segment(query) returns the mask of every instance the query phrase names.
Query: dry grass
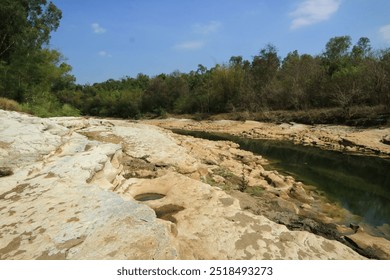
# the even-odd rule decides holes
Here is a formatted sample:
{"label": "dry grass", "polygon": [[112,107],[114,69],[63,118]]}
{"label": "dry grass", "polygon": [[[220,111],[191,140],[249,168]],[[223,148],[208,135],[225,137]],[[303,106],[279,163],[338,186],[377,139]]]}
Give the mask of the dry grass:
{"label": "dry grass", "polygon": [[21,111],[21,107],[20,107],[19,103],[13,100],[2,97],[0,97],[0,109],[10,111]]}

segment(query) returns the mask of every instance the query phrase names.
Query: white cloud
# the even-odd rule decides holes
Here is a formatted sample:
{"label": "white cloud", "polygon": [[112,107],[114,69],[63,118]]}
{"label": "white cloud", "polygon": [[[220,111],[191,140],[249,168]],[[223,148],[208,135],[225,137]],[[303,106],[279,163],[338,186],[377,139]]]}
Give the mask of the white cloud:
{"label": "white cloud", "polygon": [[217,21],[210,21],[209,23],[205,24],[194,24],[192,27],[194,32],[199,34],[206,35],[213,33],[215,33],[221,28],[222,24],[221,22]]}
{"label": "white cloud", "polygon": [[381,34],[382,39],[388,43],[390,43],[390,24],[388,25],[382,26],[379,30],[380,36]]}
{"label": "white cloud", "polygon": [[92,29],[94,33],[98,34],[105,33],[106,31],[106,29],[102,27],[101,27],[99,23],[94,23],[92,24],[91,25]]}
{"label": "white cloud", "polygon": [[175,49],[180,50],[198,50],[202,48],[205,44],[205,42],[203,41],[188,41],[181,43],[174,46]]}
{"label": "white cloud", "polygon": [[293,18],[290,28],[295,29],[305,26],[311,25],[329,19],[339,8],[340,4],[340,0],[304,0],[294,11],[290,13]]}
{"label": "white cloud", "polygon": [[112,57],[112,55],[105,51],[101,51],[97,53],[99,54],[98,55],[102,57]]}

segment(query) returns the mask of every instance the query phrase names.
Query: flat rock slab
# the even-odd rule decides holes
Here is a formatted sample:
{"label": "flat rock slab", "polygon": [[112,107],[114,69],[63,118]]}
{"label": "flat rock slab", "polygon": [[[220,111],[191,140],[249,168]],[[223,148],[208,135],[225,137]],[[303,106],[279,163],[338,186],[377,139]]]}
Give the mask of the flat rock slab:
{"label": "flat rock slab", "polygon": [[[193,138],[175,139],[170,132],[153,126],[122,121],[75,118],[63,118],[43,119],[0,110],[0,167],[12,170],[0,178],[0,259],[364,259],[360,255],[342,244],[307,232],[293,232],[260,215],[255,215],[242,210],[238,201],[221,190],[201,181],[210,172],[201,159],[188,148]],[[126,162],[133,159],[146,164],[130,165],[150,169],[151,178],[127,177]],[[133,198],[142,193],[158,193],[164,195],[155,200],[138,202]],[[229,158],[228,163],[237,156],[237,151],[228,151],[235,145],[223,144],[224,157]],[[218,156],[216,152],[209,160],[218,162]]]}
{"label": "flat rock slab", "polygon": [[359,229],[355,234],[346,236],[345,238],[349,241],[353,243],[359,248],[371,253],[381,259],[389,260],[390,258],[390,244],[387,239],[372,236],[363,231],[364,230]]}
{"label": "flat rock slab", "polygon": [[139,179],[133,183],[127,194],[132,196],[151,191],[164,194],[165,198],[145,203],[154,209],[160,209],[164,206],[170,206],[174,205],[181,208],[174,214],[176,238],[179,243],[179,250],[181,258],[188,259],[342,259],[360,259],[364,258],[339,242],[329,240],[311,233],[300,231],[290,231],[285,226],[277,224],[262,216],[252,214],[248,212],[242,211],[238,200],[228,195],[219,188],[213,188],[208,185],[176,173],[170,173],[152,180]]}

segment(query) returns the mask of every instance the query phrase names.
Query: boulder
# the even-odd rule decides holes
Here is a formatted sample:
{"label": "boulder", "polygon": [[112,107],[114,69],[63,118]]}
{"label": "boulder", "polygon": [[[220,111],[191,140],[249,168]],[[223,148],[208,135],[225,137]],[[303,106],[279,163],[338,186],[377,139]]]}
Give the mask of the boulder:
{"label": "boulder", "polygon": [[314,200],[311,196],[307,194],[304,188],[301,183],[295,183],[291,189],[289,191],[289,196],[298,200],[304,203],[309,203],[313,201]]}

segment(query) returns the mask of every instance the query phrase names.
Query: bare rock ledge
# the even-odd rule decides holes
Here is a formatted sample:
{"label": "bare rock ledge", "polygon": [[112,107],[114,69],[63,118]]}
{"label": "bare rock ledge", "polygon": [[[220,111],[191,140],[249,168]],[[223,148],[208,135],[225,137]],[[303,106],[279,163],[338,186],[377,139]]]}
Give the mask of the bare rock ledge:
{"label": "bare rock ledge", "polygon": [[[305,231],[291,231],[261,215],[257,215],[242,209],[238,200],[216,186],[211,186],[207,181],[214,176],[216,180],[224,181],[223,171],[239,175],[241,166],[235,159],[245,153],[246,158],[252,157],[251,163],[245,166],[252,175],[250,184],[260,183],[264,185],[264,190],[277,188],[268,186],[264,178],[278,177],[275,173],[262,174],[261,159],[249,153],[241,151],[232,143],[222,143],[177,136],[163,129],[154,126],[126,121],[85,118],[61,118],[43,119],[17,113],[0,110],[0,167],[3,171],[0,180],[0,259],[365,259],[361,255],[339,242],[327,239]],[[159,193],[163,198],[142,202],[134,199],[138,194]],[[283,190],[290,181],[275,179]],[[295,195],[303,196],[302,190],[298,188]],[[259,182],[252,182],[257,175]]]}

